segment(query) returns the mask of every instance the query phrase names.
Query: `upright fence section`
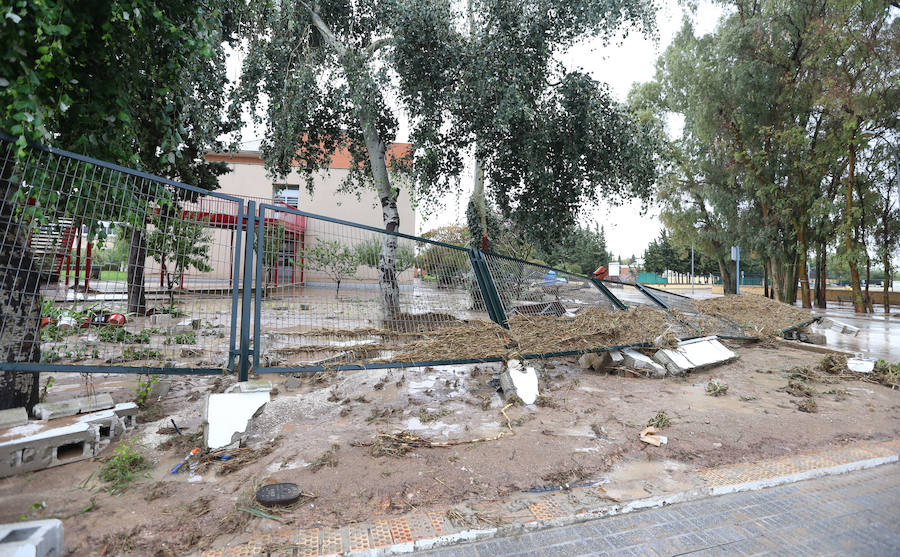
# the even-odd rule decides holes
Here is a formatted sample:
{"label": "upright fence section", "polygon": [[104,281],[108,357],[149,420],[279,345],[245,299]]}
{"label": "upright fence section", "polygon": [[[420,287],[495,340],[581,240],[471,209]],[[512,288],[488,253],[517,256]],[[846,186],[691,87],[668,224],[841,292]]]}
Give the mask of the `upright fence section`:
{"label": "upright fence section", "polygon": [[[384,366],[421,361],[436,362],[442,359],[433,340],[446,331],[471,322],[489,324],[491,320],[468,249],[423,239],[271,205],[261,205],[256,232],[256,294],[254,334],[259,349],[254,354],[257,371],[314,370],[351,365]],[[426,346],[436,348],[431,356],[423,352]]]}
{"label": "upright fence section", "polygon": [[247,222],[242,199],[207,191],[60,150],[29,146],[22,157],[8,137],[0,137],[0,158],[4,249],[13,253],[4,272],[18,281],[12,289],[40,307],[20,308],[21,317],[4,316],[0,333],[5,349],[21,356],[16,363],[4,362],[0,369],[54,371],[119,371],[167,373],[219,373],[233,366],[230,355],[235,346],[236,293],[239,288],[242,231]]}
{"label": "upright fence section", "polygon": [[0,225],[4,251],[3,294],[15,307],[0,316],[0,345],[8,355],[0,370],[208,374],[236,371],[243,381],[251,371],[267,373],[468,363],[574,354],[710,333],[743,338],[744,330],[729,321],[703,314],[688,297],[640,284],[601,280],[534,263],[308,213],[287,206],[212,192],[60,150],[30,146],[22,154],[10,138],[0,135]]}

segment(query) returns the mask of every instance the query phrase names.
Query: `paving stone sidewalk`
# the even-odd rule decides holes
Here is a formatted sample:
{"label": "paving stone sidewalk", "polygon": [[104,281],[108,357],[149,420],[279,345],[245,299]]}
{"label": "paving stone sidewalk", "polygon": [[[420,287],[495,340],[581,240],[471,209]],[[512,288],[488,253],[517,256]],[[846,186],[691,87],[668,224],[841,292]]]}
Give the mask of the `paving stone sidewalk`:
{"label": "paving stone sidewalk", "polygon": [[[797,481],[826,474],[831,475],[898,461],[899,440],[838,448],[759,461],[697,470],[696,475],[702,488],[653,496],[644,501],[610,502],[603,487],[586,487],[540,494],[522,494],[509,500],[473,504],[469,510],[488,520],[501,516],[501,523],[516,528],[518,524],[531,532],[517,537],[506,537],[496,528],[485,528],[484,520],[451,521],[447,512],[431,512],[380,519],[338,527],[299,529],[288,527],[252,535],[249,540],[201,552],[202,557],[319,557],[338,554],[381,555],[430,549],[438,545],[459,543],[479,537],[491,539],[468,546],[455,546],[437,551],[434,555],[527,555],[529,551],[536,555],[602,554],[608,550],[623,555],[679,555],[714,547],[726,547],[724,554],[739,554],[740,545],[726,546],[722,543],[745,543],[756,535],[764,545],[772,532],[753,530],[755,521],[767,519],[789,508],[781,499],[772,510],[754,503],[750,506],[753,513],[745,509],[731,518],[748,524],[732,525],[720,531],[722,516],[718,511],[705,516],[699,511],[682,523],[678,517],[627,528],[619,526],[607,532],[588,535],[592,528],[603,530],[613,524],[632,524],[636,516],[654,517],[651,511],[634,514],[634,510],[685,501],[697,501],[700,510],[721,500],[702,497],[748,491],[751,502],[763,487],[785,484],[789,490]],[[814,523],[802,504],[796,507],[805,529]],[[897,491],[893,495],[893,514],[884,515],[897,522]],[[554,535],[566,537],[545,548]],[[884,465],[899,477],[897,465]],[[794,515],[786,514],[777,520],[790,520]],[[726,538],[712,538],[712,530]],[[833,476],[835,481],[855,476]],[[574,523],[575,525],[548,529],[548,527]],[[820,516],[838,516],[827,510]],[[507,541],[514,544],[507,548],[499,543]],[[595,522],[595,516],[612,516]],[[593,542],[572,541],[582,537]],[[822,496],[816,500],[828,501],[830,497]],[[462,504],[452,510],[465,510]],[[899,549],[889,554],[900,555]],[[664,541],[674,545],[661,546]],[[799,554],[788,550],[787,555]]]}
{"label": "paving stone sidewalk", "polygon": [[418,555],[433,557],[620,556],[669,556],[688,555],[692,557],[768,555],[803,556],[900,556],[900,464],[889,464],[867,470],[809,480],[758,491],[725,495],[571,525],[424,552]]}

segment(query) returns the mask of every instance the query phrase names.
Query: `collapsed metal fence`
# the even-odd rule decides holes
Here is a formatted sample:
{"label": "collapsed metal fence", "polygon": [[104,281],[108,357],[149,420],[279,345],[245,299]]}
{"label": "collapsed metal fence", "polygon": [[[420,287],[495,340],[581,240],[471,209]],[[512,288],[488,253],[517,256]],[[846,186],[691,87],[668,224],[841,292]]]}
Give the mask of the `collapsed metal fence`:
{"label": "collapsed metal fence", "polygon": [[[29,145],[21,157],[11,138],[0,134],[3,248],[22,255],[10,258],[5,273],[21,279],[18,293],[35,308],[2,317],[0,342],[12,358],[0,364],[0,370],[11,371],[213,374],[237,371],[244,380],[251,369],[260,373],[296,372],[500,361],[512,353],[529,359],[619,348],[535,337],[535,319],[552,329],[556,319],[599,313],[600,320],[615,320],[614,313],[632,307],[652,308],[664,316],[668,330],[680,338],[718,332],[743,336],[738,326],[703,315],[687,297],[633,283],[600,280],[521,260],[309,213],[275,202],[263,202],[201,189],[60,150]],[[462,349],[446,350],[453,334],[463,339]]]}

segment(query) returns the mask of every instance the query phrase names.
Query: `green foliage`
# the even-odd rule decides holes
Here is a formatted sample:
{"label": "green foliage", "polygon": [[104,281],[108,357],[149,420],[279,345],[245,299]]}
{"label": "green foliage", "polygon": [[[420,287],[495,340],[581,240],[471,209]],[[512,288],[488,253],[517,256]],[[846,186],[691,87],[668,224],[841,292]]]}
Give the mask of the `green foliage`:
{"label": "green foliage", "polygon": [[660,410],[655,416],[648,421],[647,425],[656,427],[658,429],[662,429],[668,427],[670,424],[670,419],[665,411]]}
{"label": "green foliage", "polygon": [[177,334],[175,336],[166,339],[165,344],[168,345],[174,344],[179,345],[193,345],[197,344],[197,338],[196,334],[192,331],[188,331]]}
{"label": "green foliage", "polygon": [[135,402],[139,408],[144,408],[147,404],[154,384],[158,382],[158,375],[138,375],[138,383],[134,390],[135,398]]}
{"label": "green foliage", "polygon": [[133,333],[121,327],[107,326],[98,328],[97,333],[98,340],[102,342],[110,342],[134,344],[148,344],[151,339],[149,333],[145,330]]}
{"label": "green foliage", "polygon": [[338,297],[341,281],[346,278],[350,278],[355,276],[360,262],[355,251],[336,240],[329,240],[325,241],[316,241],[312,247],[308,248],[306,252],[306,263],[309,268],[323,272],[336,283],[336,295]]}
{"label": "green foliage", "polygon": [[48,376],[45,380],[44,384],[41,386],[40,397],[39,399],[41,403],[45,402],[50,390],[53,385],[55,381],[55,376]]}
{"label": "green foliage", "polygon": [[595,226],[594,228],[579,225],[570,229],[564,236],[555,239],[548,251],[538,250],[536,258],[545,261],[548,265],[582,275],[589,275],[601,265],[607,265],[610,260],[610,255],[607,250],[605,232],[602,227]]}
{"label": "green foliage", "polygon": [[149,470],[152,466],[133,446],[123,443],[114,450],[114,456],[100,467],[99,479],[108,483],[107,490],[113,496],[127,491],[140,473]]}
{"label": "green foliage", "polygon": [[[361,265],[378,268],[379,262],[381,258],[383,243],[379,237],[374,237],[357,244],[354,248],[357,259]],[[398,274],[414,266],[416,262],[416,256],[414,250],[405,244],[399,243],[396,253],[395,269]]]}
{"label": "green foliage", "polygon": [[629,100],[642,119],[662,136],[667,113],[681,114],[685,123],[681,136],[663,144],[664,173],[657,193],[663,207],[661,217],[675,242],[695,246],[718,264],[728,292],[734,282],[734,265],[728,256],[732,244],[770,264],[777,297],[793,303],[798,282],[803,278],[811,245],[821,253],[837,243],[842,264],[857,269],[866,263],[868,239],[880,216],[891,221],[891,215],[875,208],[884,196],[873,195],[873,183],[886,183],[875,167],[886,162],[885,153],[878,153],[871,136],[891,135],[897,127],[900,98],[893,92],[897,77],[894,48],[900,29],[886,2],[871,0],[860,2],[828,1],[817,3],[794,1],[775,3],[725,3],[737,7],[724,17],[714,32],[698,38],[688,22],[659,60],[656,81],[635,87]]}
{"label": "green foliage", "polygon": [[721,396],[727,393],[728,385],[724,382],[718,379],[714,379],[709,381],[706,387],[706,391],[707,395],[714,396]]}
{"label": "green foliage", "polygon": [[174,290],[189,269],[194,268],[202,273],[212,271],[209,261],[210,244],[212,236],[207,227],[208,223],[201,220],[185,217],[177,207],[170,206],[161,208],[159,213],[152,213],[149,220],[151,227],[146,239],[149,256],[163,267],[170,307],[174,307]]}

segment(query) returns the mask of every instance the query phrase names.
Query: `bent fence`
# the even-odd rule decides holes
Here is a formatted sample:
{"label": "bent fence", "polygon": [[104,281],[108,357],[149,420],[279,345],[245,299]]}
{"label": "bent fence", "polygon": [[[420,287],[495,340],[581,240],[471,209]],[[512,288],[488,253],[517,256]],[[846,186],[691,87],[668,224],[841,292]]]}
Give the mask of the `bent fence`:
{"label": "bent fence", "polygon": [[[15,371],[213,374],[238,371],[243,380],[250,371],[275,373],[499,361],[514,354],[526,358],[605,350],[598,339],[625,339],[621,344],[641,346],[649,332],[684,337],[713,333],[744,335],[736,325],[701,315],[689,298],[634,283],[603,281],[512,258],[308,213],[279,203],[207,191],[61,150],[30,146],[21,155],[10,137],[0,135],[0,224],[5,232],[0,249],[0,295],[14,302],[0,320],[0,345],[7,354],[0,370]],[[631,307],[644,308],[643,312],[618,313]]]}

